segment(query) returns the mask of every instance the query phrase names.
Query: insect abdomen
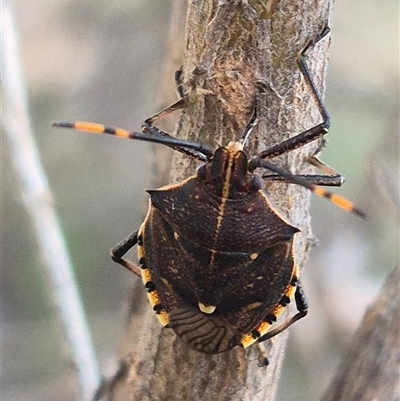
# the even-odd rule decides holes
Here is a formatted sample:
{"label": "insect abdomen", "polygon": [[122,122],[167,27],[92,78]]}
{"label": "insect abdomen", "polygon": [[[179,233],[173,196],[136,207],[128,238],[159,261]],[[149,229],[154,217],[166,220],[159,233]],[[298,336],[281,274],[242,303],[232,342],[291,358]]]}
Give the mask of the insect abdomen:
{"label": "insect abdomen", "polygon": [[180,337],[192,347],[201,352],[206,353],[214,354],[226,351],[238,345],[240,341],[240,336],[224,323],[216,316],[208,315],[195,309],[189,308],[181,308],[172,310],[169,315],[169,325],[179,337]]}

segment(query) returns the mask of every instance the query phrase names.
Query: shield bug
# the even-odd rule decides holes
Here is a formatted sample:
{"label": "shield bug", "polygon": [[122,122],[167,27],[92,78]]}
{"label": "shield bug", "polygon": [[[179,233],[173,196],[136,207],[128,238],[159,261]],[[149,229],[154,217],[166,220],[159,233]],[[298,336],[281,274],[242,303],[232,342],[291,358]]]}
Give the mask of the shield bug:
{"label": "shield bug", "polygon": [[[329,117],[312,81],[304,59],[306,51],[329,32],[327,27],[316,39],[308,43],[298,60],[299,68],[320,110],[323,120],[320,124],[250,158],[244,150],[247,139],[257,122],[256,110],[240,142],[231,142],[214,150],[203,144],[173,138],[153,125],[155,120],[184,106],[184,99],[144,121],[142,133],[85,122],[56,123],[55,126],[96,133],[103,133],[125,138],[159,143],[204,162],[193,175],[179,183],[148,191],[150,198],[149,210],[141,227],[111,250],[112,259],[142,278],[151,305],[162,325],[168,327],[193,348],[201,352],[213,354],[226,351],[236,346],[245,347],[275,336],[306,315],[308,306],[298,277],[299,273],[293,255],[293,238],[299,230],[291,225],[271,204],[263,187],[263,179],[288,182],[303,186],[345,210],[364,217],[364,213],[349,201],[318,186],[341,185],[341,175],[320,175],[298,176],[270,162],[272,158],[294,150],[324,136],[330,127]],[[293,297],[298,311],[293,317],[270,330]],[[138,248],[139,266],[123,257],[136,244]],[[314,156],[309,161],[326,172],[333,172]],[[265,168],[274,174],[259,176],[255,171]]]}

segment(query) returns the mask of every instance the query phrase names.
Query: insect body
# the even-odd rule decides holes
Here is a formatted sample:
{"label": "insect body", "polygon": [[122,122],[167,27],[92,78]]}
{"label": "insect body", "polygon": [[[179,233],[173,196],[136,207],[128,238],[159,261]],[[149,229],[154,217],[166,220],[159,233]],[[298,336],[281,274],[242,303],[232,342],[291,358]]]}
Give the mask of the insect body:
{"label": "insect body", "polygon": [[[181,337],[199,351],[210,353],[222,352],[240,344],[248,345],[266,332],[268,327],[280,312],[279,302],[293,295],[295,283],[292,244],[293,236],[298,230],[290,225],[272,209],[261,187],[262,182],[258,176],[249,173],[247,159],[239,142],[231,142],[228,146],[217,149],[211,161],[198,170],[196,175],[179,184],[150,191],[150,205],[148,214],[138,233],[139,251],[143,280],[149,292],[149,299],[164,326],[168,325]],[[254,335],[252,342],[246,335],[252,331]]]}
{"label": "insect body", "polygon": [[[144,133],[133,132],[91,123],[57,123],[56,126],[160,143],[205,162],[194,175],[180,183],[149,191],[150,203],[146,218],[140,228],[111,250],[113,260],[141,276],[150,302],[161,324],[170,328],[194,349],[205,353],[219,353],[237,346],[247,347],[257,341],[263,341],[276,335],[307,314],[308,307],[298,276],[298,271],[293,256],[293,239],[298,229],[292,226],[270,203],[263,189],[263,179],[254,172],[262,167],[275,173],[262,178],[294,183],[305,187],[344,209],[364,217],[364,213],[349,201],[315,185],[341,185],[341,176],[296,176],[270,162],[269,159],[288,152],[315,140],[326,134],[329,126],[329,117],[313,85],[303,58],[304,51],[299,58],[299,66],[323,116],[322,123],[249,159],[243,148],[247,138],[257,122],[256,112],[245,131],[243,141],[230,143],[213,151],[205,145],[176,139],[154,127],[153,122],[159,117],[184,105],[183,99],[144,122]],[[274,329],[269,330],[294,296],[298,313]],[[140,267],[123,258],[127,251],[137,244]],[[326,35],[326,30],[316,40]],[[312,41],[305,51],[316,42]]]}

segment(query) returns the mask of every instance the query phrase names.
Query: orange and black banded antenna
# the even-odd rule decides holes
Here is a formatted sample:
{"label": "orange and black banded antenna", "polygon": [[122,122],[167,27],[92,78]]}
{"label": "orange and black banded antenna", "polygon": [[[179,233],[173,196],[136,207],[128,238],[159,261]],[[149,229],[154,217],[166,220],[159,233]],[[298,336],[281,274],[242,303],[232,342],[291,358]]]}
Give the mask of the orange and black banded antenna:
{"label": "orange and black banded antenna", "polygon": [[274,164],[262,159],[256,157],[249,162],[249,170],[253,171],[257,168],[265,168],[277,174],[278,177],[282,177],[289,182],[305,187],[318,196],[326,199],[338,207],[350,213],[352,213],[364,219],[367,217],[365,212],[352,202],[346,198],[324,189],[312,183],[305,178],[297,175],[295,175],[284,169],[279,167]]}
{"label": "orange and black banded antenna", "polygon": [[208,160],[212,158],[213,152],[205,145],[199,143],[182,140],[172,137],[164,132],[149,124],[145,124],[143,132],[128,131],[124,129],[115,127],[111,127],[96,123],[79,121],[75,122],[56,122],[51,125],[54,127],[71,129],[77,131],[95,134],[108,134],[120,138],[138,140],[165,145],[173,149],[197,158],[201,160]]}

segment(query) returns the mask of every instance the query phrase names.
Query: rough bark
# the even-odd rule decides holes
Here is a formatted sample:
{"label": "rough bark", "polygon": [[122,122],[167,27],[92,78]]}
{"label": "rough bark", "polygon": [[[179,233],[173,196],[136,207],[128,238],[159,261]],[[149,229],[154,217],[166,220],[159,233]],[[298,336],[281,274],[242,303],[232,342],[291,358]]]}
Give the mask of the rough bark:
{"label": "rough bark", "polygon": [[397,266],[388,277],[378,297],[367,311],[359,328],[353,339],[344,359],[339,366],[336,376],[327,392],[321,400],[326,401],[370,401],[374,400],[385,401],[393,401],[400,400],[400,381],[399,377],[400,355],[400,295],[399,291],[400,275],[400,266]]}
{"label": "rough bark", "polygon": [[[231,140],[239,140],[251,116],[256,101],[260,122],[246,150],[253,155],[269,146],[280,142],[320,122],[321,118],[296,64],[296,58],[309,40],[317,35],[328,21],[331,5],[331,0],[254,0],[242,1],[192,0],[188,6],[186,40],[186,49],[183,62],[183,82],[187,97],[187,107],[182,111],[177,128],[177,136],[214,146],[227,143]],[[114,400],[214,400],[273,400],[276,389],[288,333],[283,333],[266,344],[271,365],[267,368],[259,368],[257,345],[247,350],[238,348],[219,355],[204,355],[189,348],[168,329],[161,329],[151,308],[145,306],[145,290],[138,290],[142,294],[136,294],[125,338],[123,356],[130,355],[122,383],[123,391],[115,394]],[[309,224],[309,192],[293,185],[269,184],[266,189],[272,203],[302,232],[296,235],[295,247],[296,261],[302,268],[313,240]],[[308,64],[317,87],[322,93],[329,40],[325,39],[309,53]],[[312,152],[317,143],[279,158],[276,162],[296,173],[307,173],[310,169],[304,161]],[[193,173],[196,162],[175,153],[170,180],[175,183]],[[144,306],[135,310],[138,305]]]}

